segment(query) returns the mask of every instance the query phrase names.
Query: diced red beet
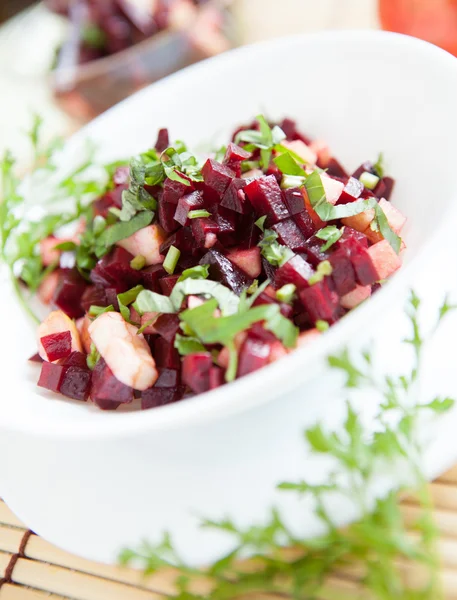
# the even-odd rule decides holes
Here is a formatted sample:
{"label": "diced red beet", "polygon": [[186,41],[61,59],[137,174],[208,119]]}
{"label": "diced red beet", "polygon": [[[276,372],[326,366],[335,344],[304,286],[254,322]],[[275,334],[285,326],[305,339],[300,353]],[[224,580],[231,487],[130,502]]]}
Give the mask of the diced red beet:
{"label": "diced red beet", "polygon": [[170,233],[174,232],[179,227],[179,223],[175,221],[174,217],[176,210],[176,205],[170,202],[166,203],[163,199],[164,193],[158,203],[158,217],[159,223],[166,233]]}
{"label": "diced red beet", "polygon": [[219,235],[227,233],[235,232],[236,226],[236,219],[237,215],[229,209],[225,208],[219,205],[214,212],[213,220],[214,219],[219,228]]}
{"label": "diced red beet", "polygon": [[230,142],[227,147],[227,148],[223,162],[226,165],[230,166],[230,163],[237,162],[242,162],[249,159],[251,157],[251,153],[232,142]]}
{"label": "diced red beet", "polygon": [[181,368],[181,360],[178,351],[174,347],[173,342],[168,342],[164,337],[158,337],[154,340],[153,347],[153,355],[157,365],[160,368],[173,369],[177,370]]}
{"label": "diced red beet", "polygon": [[83,369],[87,369],[87,360],[86,355],[81,352],[74,351],[66,358],[59,363],[65,366],[72,366],[77,367]]}
{"label": "diced red beet", "polygon": [[166,275],[166,273],[162,266],[163,265],[154,265],[141,270],[141,282],[143,286],[147,289],[158,293],[160,288],[159,287],[159,279]]}
{"label": "diced red beet", "polygon": [[282,197],[281,190],[274,176],[271,175],[262,177],[253,181],[247,185],[244,189],[245,194],[259,216],[267,215],[266,225],[270,226],[283,220],[290,216]]}
{"label": "diced red beet", "polygon": [[310,215],[306,210],[301,211],[303,212],[293,215],[293,218],[298,227],[306,239],[308,239],[316,232],[316,227]]}
{"label": "diced red beet", "polygon": [[163,194],[161,198],[161,202],[165,203],[178,204],[179,199],[184,195],[188,194],[193,191],[194,187],[189,181],[190,185],[187,185],[181,182],[172,180],[167,178],[163,185]]}
{"label": "diced red beet", "polygon": [[219,281],[228,287],[238,295],[242,294],[242,291],[248,288],[252,285],[253,280],[237,267],[228,259],[219,252],[215,250],[211,250],[205,254],[200,261],[200,264],[206,264],[210,265],[209,270],[211,279]]}
{"label": "diced red beet", "polygon": [[274,163],[270,163],[270,164],[266,172],[267,177],[268,176],[270,175],[274,176],[278,184],[282,184],[281,183],[283,176],[283,175],[281,171]]}
{"label": "diced red beet", "polygon": [[41,338],[40,341],[46,353],[48,360],[51,362],[66,358],[72,353],[72,339],[70,331],[66,331],[64,332],[51,334]]}
{"label": "diced red beet", "polygon": [[193,210],[201,209],[204,205],[203,194],[199,191],[195,191],[180,198],[174,215],[174,219],[183,227],[191,223],[191,219],[188,218],[188,213]]}
{"label": "diced red beet", "polygon": [[127,183],[119,185],[105,194],[105,199],[109,202],[111,206],[118,208],[122,208],[122,195],[124,191],[128,189]]}
{"label": "diced red beet", "polygon": [[221,206],[241,214],[247,214],[250,210],[250,204],[246,200],[246,196],[243,189],[247,183],[245,179],[240,178],[236,178],[231,181],[222,198]]}
{"label": "diced red beet", "polygon": [[202,173],[205,184],[214,190],[220,195],[224,194],[231,180],[235,177],[235,173],[228,167],[219,163],[211,158],[207,160],[202,169]]}
{"label": "diced red beet", "polygon": [[376,174],[373,167],[373,163],[370,161],[366,161],[360,165],[354,172],[351,177],[354,178],[358,180],[363,173],[366,172],[373,174]]}
{"label": "diced red beet", "polygon": [[262,323],[258,322],[253,324],[250,328],[248,332],[248,337],[270,344],[274,343],[277,339],[275,335],[270,331],[267,330]]}
{"label": "diced red beet", "polygon": [[168,148],[170,144],[169,140],[169,136],[168,129],[164,128],[163,128],[159,130],[157,140],[155,144],[155,148],[158,152],[162,152]]}
{"label": "diced red beet", "polygon": [[271,350],[271,345],[256,339],[248,337],[244,343],[239,353],[237,377],[242,377],[263,367],[268,364]]}
{"label": "diced red beet", "polygon": [[284,131],[288,140],[293,141],[298,139],[302,141],[308,145],[311,143],[311,139],[306,136],[298,131],[296,122],[292,119],[286,118],[280,124],[281,129]]}
{"label": "diced red beet", "polygon": [[364,249],[368,247],[368,240],[366,236],[362,233],[350,227],[344,226],[343,234],[336,244],[336,248],[343,248],[350,254],[353,250],[353,248],[361,245]]}
{"label": "diced red beet", "polygon": [[63,379],[65,371],[65,367],[61,365],[47,362],[43,362],[39,379],[37,386],[44,388],[53,392],[58,393],[60,389]]}
{"label": "diced red beet", "polygon": [[179,330],[180,322],[179,316],[174,314],[163,314],[158,317],[154,324],[155,331],[169,343],[173,343],[176,334]]}
{"label": "diced red beet", "polygon": [[339,296],[344,296],[355,289],[357,285],[356,280],[356,275],[350,258],[345,253],[343,248],[332,253],[329,260],[332,266],[332,272],[331,277]]}
{"label": "diced red beet", "polygon": [[39,353],[35,353],[35,354],[31,356],[28,360],[29,360],[29,362],[39,363],[40,364],[44,362]]}
{"label": "diced red beet", "polygon": [[[267,304],[279,304],[276,300],[264,292],[263,292],[255,299],[253,306],[259,306]],[[293,307],[285,303],[279,303],[280,309],[282,314],[287,318],[291,319],[293,315]]]}
{"label": "diced red beet", "polygon": [[107,307],[112,305],[115,310],[119,312],[119,304],[117,295],[118,293],[117,289],[112,287],[108,287],[110,288],[106,288]]}
{"label": "diced red beet", "polygon": [[221,368],[216,366],[212,366],[209,373],[209,386],[211,390],[221,387],[225,383],[224,378],[224,372]]}
{"label": "diced red beet", "polygon": [[81,305],[81,299],[87,287],[87,283],[80,275],[76,269],[72,270],[62,269],[60,275],[58,284],[53,299],[54,304],[71,318],[78,318],[84,315],[84,310]]}
{"label": "diced red beet", "polygon": [[304,236],[293,219],[289,218],[272,226],[272,228],[278,235],[278,239],[283,245],[288,246],[291,250],[299,252],[304,251],[306,247],[306,240]]}
{"label": "diced red beet", "polygon": [[90,395],[91,399],[97,406],[103,410],[114,410],[122,404],[132,403],[134,396],[133,389],[125,385],[116,379],[113,373],[109,368],[103,358],[99,359],[92,373],[92,383]]}
{"label": "diced red beet", "polygon": [[307,259],[311,265],[316,268],[318,264],[325,260],[329,259],[330,254],[328,251],[322,252],[321,248],[326,242],[315,236],[313,236],[308,239],[305,246],[304,253]]}
{"label": "diced red beet", "polygon": [[294,284],[299,290],[308,287],[309,285],[308,281],[314,273],[312,266],[300,255],[295,255],[286,263],[277,269],[275,277],[275,287],[278,289],[287,284]]}
{"label": "diced red beet", "polygon": [[288,211],[292,216],[304,212],[305,207],[303,195],[300,189],[296,188],[290,188],[282,191],[284,201]]}
{"label": "diced red beet", "polygon": [[159,281],[159,285],[163,295],[170,296],[170,295],[180,276],[178,273],[173,275],[169,275],[162,277]]}
{"label": "diced red beet", "polygon": [[338,204],[345,204],[353,202],[361,197],[365,189],[362,183],[357,179],[351,177],[348,181],[341,194],[338,201]]}
{"label": "diced red beet", "polygon": [[260,239],[261,231],[255,224],[255,220],[250,216],[244,216],[240,218],[236,231],[236,232],[239,237],[239,243],[242,247],[247,248],[251,248],[258,245]]}
{"label": "diced red beet", "polygon": [[380,199],[383,198],[389,200],[391,196],[395,184],[395,180],[390,177],[385,177],[380,180],[373,193]]}
{"label": "diced red beet", "polygon": [[338,318],[340,313],[339,299],[338,295],[329,282],[326,276],[323,280],[305,289],[300,292],[300,298],[311,319],[314,324],[319,320],[325,321],[331,324],[335,322]]}
{"label": "diced red beet", "polygon": [[129,167],[127,166],[123,166],[125,167],[120,167],[116,168],[115,173],[114,171],[113,181],[116,186],[128,184],[129,180]]}
{"label": "diced red beet", "polygon": [[182,379],[183,383],[190,387],[193,392],[197,394],[205,392],[210,389],[210,371],[213,365],[211,354],[204,352],[184,356],[182,363]]}
{"label": "diced red beet", "polygon": [[349,179],[349,176],[345,169],[342,166],[336,159],[332,157],[328,163],[327,170],[327,174],[332,177],[336,177],[345,180]]}
{"label": "diced red beet", "polygon": [[124,249],[116,246],[111,252],[100,260],[92,271],[90,276],[93,283],[106,288],[115,287],[118,292],[126,291],[139,283],[141,279],[141,273],[131,268],[130,264],[134,256]]}
{"label": "diced red beet", "polygon": [[180,376],[178,370],[164,369],[160,369],[159,378],[153,387],[143,392],[141,396],[143,410],[165,405],[176,401],[182,398],[185,388],[180,383]]}
{"label": "diced red beet", "polygon": [[167,239],[160,247],[160,253],[165,256],[172,245],[179,249],[183,253],[189,253],[193,251],[194,245],[194,240],[192,231],[190,227],[182,227],[177,231],[167,238]]}
{"label": "diced red beet", "polygon": [[199,218],[197,219],[193,219],[191,223],[191,228],[195,243],[200,248],[210,248],[217,242],[217,235],[220,230],[218,226],[213,219],[207,218]]}
{"label": "diced red beet", "polygon": [[87,287],[82,296],[81,305],[84,311],[88,312],[91,306],[101,306],[103,307],[108,306],[106,295],[106,290],[100,286],[92,285]]}
{"label": "diced red beet", "polygon": [[363,286],[371,285],[375,283],[378,279],[376,270],[371,260],[368,250],[368,240],[362,234],[362,239],[358,240],[356,236],[351,234],[351,237],[347,237],[346,240],[344,234],[337,244],[339,248],[343,249],[346,254],[350,259],[354,269],[358,283]]}
{"label": "diced red beet", "polygon": [[92,372],[87,368],[81,368],[77,366],[66,366],[64,372],[63,379],[60,386],[60,393],[69,398],[80,401],[87,401],[90,395],[91,387]]}

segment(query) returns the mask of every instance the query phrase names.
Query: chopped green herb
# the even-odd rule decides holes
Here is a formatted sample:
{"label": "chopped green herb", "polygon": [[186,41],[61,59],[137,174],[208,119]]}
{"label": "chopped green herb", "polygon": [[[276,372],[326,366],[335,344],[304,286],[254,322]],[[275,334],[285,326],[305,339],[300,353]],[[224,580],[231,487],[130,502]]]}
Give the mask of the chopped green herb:
{"label": "chopped green herb", "polygon": [[131,317],[129,308],[118,299],[119,311],[123,319],[128,323],[132,323],[130,317]]}
{"label": "chopped green herb", "polygon": [[238,133],[235,140],[235,143],[245,142],[249,145],[245,148],[249,151],[252,148],[259,148],[261,153],[261,164],[264,169],[267,169],[269,165],[274,147],[286,138],[286,136],[282,130],[277,126],[271,128],[265,118],[261,115],[256,117],[259,124],[259,131],[255,130],[245,130]]}
{"label": "chopped green herb", "polygon": [[263,232],[265,227],[265,222],[267,218],[266,214],[255,221],[255,225]]}
{"label": "chopped green herb", "polygon": [[328,226],[318,231],[315,235],[320,239],[327,242],[322,246],[321,251],[324,252],[327,250],[339,240],[343,234],[344,228],[339,229],[334,226]]}
{"label": "chopped green herb", "polygon": [[327,331],[329,328],[330,327],[328,322],[323,320],[318,320],[315,325],[317,330],[322,333]]}
{"label": "chopped green herb", "polygon": [[119,302],[127,306],[131,304],[136,300],[138,296],[144,289],[142,285],[139,285],[123,293],[118,294],[117,298]]}
{"label": "chopped green herb", "polygon": [[255,279],[251,285],[246,291],[247,294],[250,295],[254,294],[257,292],[259,285],[259,283],[257,279]]}
{"label": "chopped green herb", "polygon": [[216,300],[223,315],[230,315],[237,312],[239,306],[240,300],[236,294],[220,283],[215,281],[200,279],[187,278],[187,279],[176,284],[170,296],[170,300],[175,308],[176,312],[180,310],[183,301],[186,296],[193,295],[207,295]]}
{"label": "chopped green herb", "polygon": [[155,312],[165,314],[172,314],[177,312],[169,297],[147,290],[143,290],[138,295],[132,307],[141,315],[145,313]]}
{"label": "chopped green herb", "polygon": [[173,275],[181,254],[181,252],[179,249],[172,245],[169,249],[163,263],[163,267],[166,272]]}
{"label": "chopped green herb", "polygon": [[261,253],[271,265],[279,267],[286,263],[294,254],[292,250],[286,246],[280,244],[276,241],[278,236],[274,230],[268,229],[264,231],[264,236],[258,245],[261,249]]}
{"label": "chopped green herb", "polygon": [[205,351],[205,348],[200,341],[196,338],[189,336],[183,336],[179,334],[176,334],[174,346],[178,351],[181,356],[185,356],[191,354]]}
{"label": "chopped green herb", "polygon": [[107,228],[98,239],[96,252],[97,256],[101,256],[108,251],[110,247],[111,247],[120,241],[129,237],[138,231],[150,225],[154,217],[154,213],[150,211],[144,211],[139,213],[126,222],[121,221]]}
{"label": "chopped green herb", "polygon": [[199,210],[193,210],[189,211],[188,215],[187,215],[189,219],[206,218],[211,216],[211,214],[206,210],[203,209]]}
{"label": "chopped green herb", "polygon": [[332,264],[328,261],[322,261],[318,266],[315,274],[309,278],[309,285],[313,285],[322,281],[324,277],[332,274]]}
{"label": "chopped green herb", "polygon": [[93,370],[100,359],[101,357],[95,345],[92,342],[91,346],[91,350],[86,360],[88,368],[92,370]]}
{"label": "chopped green herb", "polygon": [[143,334],[146,329],[155,323],[156,319],[157,318],[152,318],[144,323],[138,330],[137,333],[137,335],[139,335]]}
{"label": "chopped green herb", "polygon": [[209,276],[209,265],[198,265],[185,270],[184,270],[178,279],[178,283],[185,280],[190,278],[193,279],[207,279]]}
{"label": "chopped green herb", "polygon": [[287,151],[275,157],[273,161],[283,174],[296,177],[300,177],[306,179],[307,175],[306,171],[299,165],[290,152]]}
{"label": "chopped green herb", "polygon": [[377,176],[372,174],[372,173],[365,171],[360,175],[359,180],[365,187],[366,188],[370,190],[374,190],[378,184],[380,180],[381,179]]}
{"label": "chopped green herb", "polygon": [[384,157],[382,151],[378,156],[377,162],[373,165],[373,169],[380,178],[383,178],[385,173],[384,164]]}
{"label": "chopped green herb", "polygon": [[296,286],[293,284],[287,284],[282,287],[276,292],[276,298],[280,301],[288,304],[292,303],[295,297],[296,290]]}
{"label": "chopped green herb", "polygon": [[388,221],[386,216],[380,205],[376,203],[374,207],[375,211],[375,217],[380,231],[385,240],[387,240],[396,253],[399,254],[401,249],[402,239],[391,228]]}
{"label": "chopped green herb", "polygon": [[110,305],[106,307],[97,306],[95,305],[91,305],[88,312],[89,316],[95,318],[107,312],[113,312],[114,310],[114,306]]}
{"label": "chopped green herb", "polygon": [[137,255],[131,260],[130,265],[132,269],[137,270],[141,270],[145,267],[146,263],[146,259],[145,257],[141,255]]}

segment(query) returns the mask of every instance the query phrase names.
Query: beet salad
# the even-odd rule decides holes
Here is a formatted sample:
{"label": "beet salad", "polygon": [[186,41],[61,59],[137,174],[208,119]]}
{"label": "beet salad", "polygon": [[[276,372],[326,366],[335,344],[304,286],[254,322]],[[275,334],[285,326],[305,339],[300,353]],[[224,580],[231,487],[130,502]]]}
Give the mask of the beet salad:
{"label": "beet salad", "polygon": [[[75,400],[91,402],[107,411],[140,399],[143,410],[169,404],[216,388],[259,369],[318,337],[347,313],[369,298],[401,265],[402,241],[400,235],[406,219],[390,202],[394,181],[385,174],[381,155],[376,162],[365,162],[350,176],[325,143],[306,137],[289,118],[276,125],[259,116],[252,124],[239,128],[225,147],[206,160],[199,161],[182,142],[170,143],[168,130],[160,130],[155,147],[123,164],[110,165],[110,180],[101,195],[77,215],[77,232],[65,238],[56,228],[40,240],[33,252],[33,265],[39,275],[38,297],[54,309],[38,327],[39,386]],[[30,267],[19,276],[24,284],[31,282]]]}

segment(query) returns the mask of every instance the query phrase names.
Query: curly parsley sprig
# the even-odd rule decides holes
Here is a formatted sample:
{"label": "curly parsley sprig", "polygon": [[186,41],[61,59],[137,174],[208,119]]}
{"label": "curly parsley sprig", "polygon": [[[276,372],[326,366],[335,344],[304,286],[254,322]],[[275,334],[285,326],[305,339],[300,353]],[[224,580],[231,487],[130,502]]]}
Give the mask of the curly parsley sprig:
{"label": "curly parsley sprig", "polygon": [[[134,562],[141,565],[147,575],[166,567],[174,567],[178,572],[176,597],[180,600],[226,600],[258,592],[311,600],[320,597],[342,600],[342,593],[329,591],[327,584],[330,574],[352,565],[357,570],[361,596],[382,600],[438,600],[443,598],[439,575],[439,562],[436,549],[438,533],[434,523],[427,483],[422,467],[422,448],[418,440],[417,425],[420,414],[426,411],[441,415],[455,404],[451,398],[436,398],[427,404],[420,403],[416,396],[417,383],[424,347],[429,337],[419,326],[420,299],[413,292],[406,308],[413,335],[404,341],[414,349],[414,367],[402,376],[377,378],[374,373],[372,355],[368,351],[354,359],[347,350],[328,358],[329,365],[346,375],[346,389],[375,390],[381,393],[382,401],[376,419],[375,433],[366,430],[359,416],[349,402],[343,430],[338,432],[328,431],[320,424],[305,431],[305,440],[314,453],[332,458],[335,463],[334,475],[324,484],[317,485],[308,481],[284,482],[277,487],[284,492],[311,496],[315,503],[315,513],[326,529],[323,535],[309,539],[299,539],[290,532],[279,512],[274,509],[266,522],[242,529],[230,519],[202,522],[201,527],[224,533],[233,539],[235,549],[205,570],[205,581],[197,585],[195,579],[203,573],[186,564],[176,551],[168,534],[157,547],[144,542],[138,549],[125,549],[120,556],[120,562],[125,565]],[[414,525],[416,536],[411,536],[405,527],[398,501],[398,489],[373,502],[369,491],[381,464],[389,465],[400,460],[407,465],[422,508],[421,515]],[[355,502],[362,518],[344,530],[338,527],[327,507],[328,497],[335,494]],[[420,565],[427,575],[425,586],[410,587],[401,573],[404,560]],[[455,307],[446,300],[440,308],[437,324]],[[247,555],[253,556],[250,569],[243,560]],[[337,474],[347,474],[344,483]]]}

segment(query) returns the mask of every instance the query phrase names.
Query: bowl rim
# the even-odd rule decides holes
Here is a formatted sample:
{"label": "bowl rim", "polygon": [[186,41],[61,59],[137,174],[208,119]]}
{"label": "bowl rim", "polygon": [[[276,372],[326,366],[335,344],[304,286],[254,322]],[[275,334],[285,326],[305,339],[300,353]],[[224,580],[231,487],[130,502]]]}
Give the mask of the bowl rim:
{"label": "bowl rim", "polygon": [[[9,423],[7,419],[0,420],[0,429],[42,437],[71,440],[125,438],[135,435],[183,428],[220,420],[274,400],[294,388],[294,374],[307,365],[306,373],[299,378],[304,382],[324,371],[326,357],[337,349],[344,346],[350,335],[363,329],[365,333],[370,330],[369,324],[381,314],[380,309],[406,292],[411,275],[420,268],[421,260],[447,228],[452,226],[454,215],[457,219],[457,201],[441,217],[441,222],[421,245],[416,254],[392,279],[367,302],[349,313],[326,333],[304,347],[297,349],[282,359],[232,383],[177,403],[149,410],[113,414],[105,413],[102,421],[95,419],[90,423],[84,422],[80,428],[72,427],[71,417],[57,417],[57,425],[34,427],[30,421]],[[283,48],[301,41],[338,43],[351,42],[365,43],[376,42],[404,46],[414,52],[427,54],[443,64],[449,63],[449,70],[454,69],[457,82],[457,59],[449,53],[427,42],[401,34],[372,30],[348,30],[344,31],[326,31],[282,37],[240,47],[186,68],[153,84],[156,88],[166,85],[170,78],[179,78],[182,74],[217,66],[221,68],[234,57],[265,48]],[[280,380],[283,385],[279,394],[275,383]],[[114,107],[97,118],[107,118]],[[70,140],[84,134],[85,127]],[[146,93],[151,86],[136,93]],[[128,102],[129,98],[120,103]]]}

